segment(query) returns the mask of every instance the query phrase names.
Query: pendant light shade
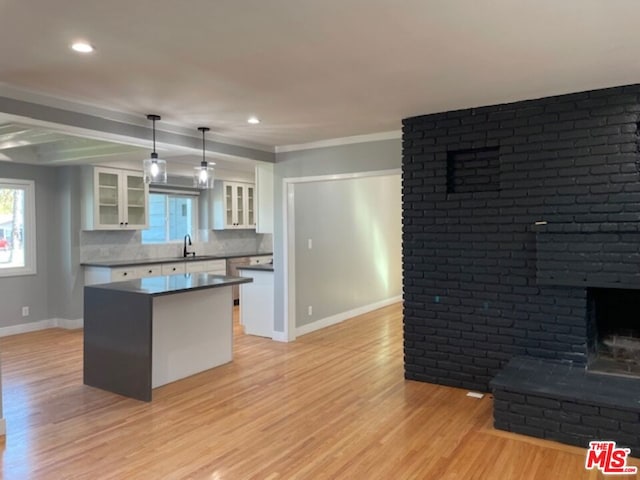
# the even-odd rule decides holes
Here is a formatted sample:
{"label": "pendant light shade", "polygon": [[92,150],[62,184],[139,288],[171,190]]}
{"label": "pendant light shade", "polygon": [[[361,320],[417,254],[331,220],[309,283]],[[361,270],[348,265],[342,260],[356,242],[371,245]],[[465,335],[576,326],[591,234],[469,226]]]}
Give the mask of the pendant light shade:
{"label": "pendant light shade", "polygon": [[144,182],[148,184],[151,183],[159,183],[166,184],[167,180],[166,161],[158,158],[158,154],[156,153],[155,140],[155,121],[161,119],[160,115],[147,114],[147,119],[153,121],[153,151],[151,154],[149,159],[145,159],[143,162]]}
{"label": "pendant light shade", "polygon": [[202,132],[202,160],[200,166],[194,167],[194,174],[193,176],[194,186],[201,189],[213,189],[214,185],[214,170],[213,166],[216,163],[208,163],[205,158],[205,133],[210,130],[208,127],[199,127],[198,130]]}

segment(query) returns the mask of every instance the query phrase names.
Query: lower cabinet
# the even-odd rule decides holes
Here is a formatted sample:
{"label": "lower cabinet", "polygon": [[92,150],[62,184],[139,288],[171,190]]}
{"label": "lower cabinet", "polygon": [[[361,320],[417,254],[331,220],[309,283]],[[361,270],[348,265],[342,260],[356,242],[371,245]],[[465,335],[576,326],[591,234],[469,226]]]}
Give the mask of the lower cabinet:
{"label": "lower cabinet", "polygon": [[[262,264],[267,264],[271,262],[273,257],[269,255],[259,255],[261,256],[243,257],[238,257],[227,259],[227,275],[232,276],[242,276],[237,267]],[[240,285],[235,285],[232,287],[234,304],[239,304],[240,298]]]}
{"label": "lower cabinet", "polygon": [[162,274],[161,271],[161,264],[152,264],[150,265],[144,265],[137,268],[138,274],[138,278],[158,276]]}
{"label": "lower cabinet", "polygon": [[[226,274],[230,276],[240,276],[240,272],[238,271],[238,267],[250,265],[250,257],[235,257],[237,258],[232,258],[227,261],[227,269]],[[232,288],[232,296],[234,304],[239,304],[239,300],[240,296],[239,291],[239,285],[233,285]]]}
{"label": "lower cabinet", "polygon": [[274,301],[274,292],[273,271],[267,271],[243,270],[241,267],[240,272],[241,276],[252,278],[253,282],[240,285],[241,304],[240,305],[240,321],[246,334],[261,336],[271,338],[273,337]]}
{"label": "lower cabinet", "polygon": [[226,261],[223,259],[219,260],[193,261],[186,262],[186,273],[206,273],[222,275],[226,275]]}
{"label": "lower cabinet", "polygon": [[273,263],[273,256],[269,255],[264,255],[266,256],[256,256],[250,257],[249,262],[250,265],[254,265],[267,264]]}
{"label": "lower cabinet", "polygon": [[85,267],[84,272],[85,285],[91,285],[109,283],[123,281],[140,278],[139,267],[124,267],[118,268],[100,267],[88,266],[90,267]]}
{"label": "lower cabinet", "polygon": [[170,275],[175,274],[186,273],[186,266],[184,262],[179,263],[173,263],[161,264],[161,275]]}
{"label": "lower cabinet", "polygon": [[85,285],[91,285],[109,283],[163,275],[168,275],[192,273],[208,273],[220,275],[226,275],[226,262],[223,258],[216,260],[197,260],[183,261],[167,263],[149,264],[127,267],[107,267],[85,266],[84,271]]}

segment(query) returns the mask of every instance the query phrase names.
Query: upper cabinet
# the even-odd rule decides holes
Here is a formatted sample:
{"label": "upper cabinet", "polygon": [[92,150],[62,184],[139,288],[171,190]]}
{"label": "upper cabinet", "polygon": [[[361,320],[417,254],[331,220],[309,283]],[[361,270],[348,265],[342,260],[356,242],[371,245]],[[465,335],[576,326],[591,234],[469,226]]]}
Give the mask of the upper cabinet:
{"label": "upper cabinet", "polygon": [[216,181],[214,186],[213,195],[213,224],[212,228],[216,230],[229,229],[256,229],[255,194],[255,185],[247,183],[220,181]]}
{"label": "upper cabinet", "polygon": [[144,183],[142,172],[137,172],[100,167],[84,167],[83,172],[83,186],[82,217],[84,230],[136,230],[148,228],[148,185]]}
{"label": "upper cabinet", "polygon": [[273,201],[274,165],[267,163],[258,163],[255,168],[256,190],[256,233],[273,233],[273,222],[274,216]]}

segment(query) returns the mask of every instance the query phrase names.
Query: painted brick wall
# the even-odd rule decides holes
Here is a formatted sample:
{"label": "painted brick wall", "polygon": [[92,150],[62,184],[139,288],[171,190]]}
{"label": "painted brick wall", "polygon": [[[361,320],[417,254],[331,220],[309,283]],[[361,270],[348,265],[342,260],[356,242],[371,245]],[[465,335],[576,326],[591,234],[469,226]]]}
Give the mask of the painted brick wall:
{"label": "painted brick wall", "polygon": [[[550,231],[565,229],[569,232],[635,231],[640,220],[640,180],[638,172],[638,121],[640,113],[640,84],[506,104],[408,118],[403,121],[403,234],[405,378],[487,391],[489,379],[515,354],[585,365],[587,352],[586,287],[536,281],[536,221],[546,221]],[[468,178],[455,180],[456,169],[467,174],[474,168],[482,180],[478,186]],[[489,157],[485,165],[478,160]]]}
{"label": "painted brick wall", "polygon": [[[625,230],[617,231],[604,230],[596,233],[541,232],[536,235],[537,260],[537,284],[601,287],[615,288],[619,287],[640,289],[640,234],[630,229],[640,227],[640,222],[627,225],[619,225]],[[585,224],[591,226],[598,226],[598,224]]]}

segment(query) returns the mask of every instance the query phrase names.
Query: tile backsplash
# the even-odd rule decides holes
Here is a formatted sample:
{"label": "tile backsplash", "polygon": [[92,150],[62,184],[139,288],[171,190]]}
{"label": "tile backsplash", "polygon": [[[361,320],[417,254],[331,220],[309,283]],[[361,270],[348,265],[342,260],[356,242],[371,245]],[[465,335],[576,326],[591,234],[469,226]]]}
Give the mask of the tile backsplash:
{"label": "tile backsplash", "polygon": [[[80,231],[80,262],[94,261],[143,260],[158,258],[176,257],[182,255],[183,247],[183,242],[164,244],[141,244],[141,231]],[[189,250],[194,251],[199,255],[210,255],[244,253],[271,253],[273,248],[272,234],[258,234],[251,230],[209,230],[199,232],[199,240],[194,240]]]}

